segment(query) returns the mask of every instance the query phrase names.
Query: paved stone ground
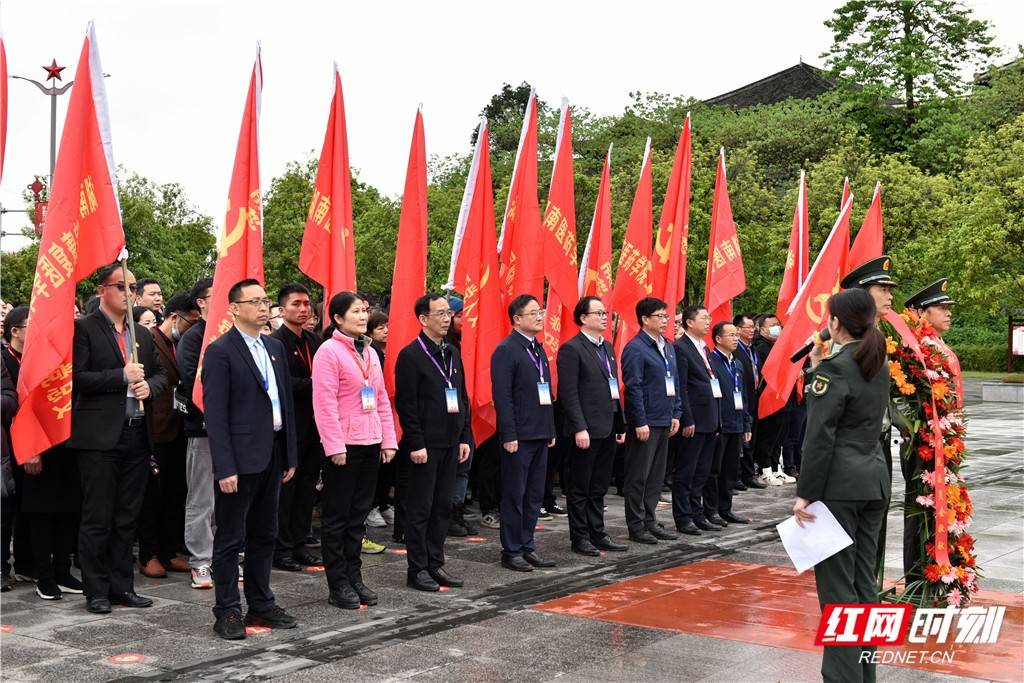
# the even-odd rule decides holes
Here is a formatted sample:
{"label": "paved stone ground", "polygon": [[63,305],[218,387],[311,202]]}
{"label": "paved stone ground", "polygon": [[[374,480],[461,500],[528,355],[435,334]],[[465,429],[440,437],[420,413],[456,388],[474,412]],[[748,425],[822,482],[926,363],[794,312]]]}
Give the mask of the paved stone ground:
{"label": "paved stone ground", "polygon": [[[785,486],[739,494],[734,507],[757,520],[747,528],[733,525],[720,534],[652,547],[632,545],[628,553],[588,559],[570,553],[565,520],[548,521],[538,533],[538,551],[558,561],[557,569],[520,576],[499,568],[497,531],[484,530],[482,542],[448,541],[449,568],[469,579],[467,588],[428,595],[404,587],[405,557],[390,553],[364,558],[366,582],[381,592],[380,606],[353,612],[330,607],[322,574],[274,572],[273,583],[279,602],[300,620],[299,628],[252,636],[239,643],[224,642],[212,634],[212,592],[192,590],[181,574],[160,581],[137,577],[137,591],[155,599],[155,606],[144,610],[117,609],[109,616],[87,614],[81,596],[69,596],[57,603],[42,603],[25,584],[0,597],[0,675],[4,681],[195,680],[279,679],[293,682],[338,680],[559,681],[731,681],[820,680],[818,655],[751,644],[576,618],[524,609],[540,602],[677,565],[714,557],[781,566],[789,563],[773,528],[790,510],[795,487]],[[1020,593],[1024,588],[1024,411],[1018,406],[980,403],[980,387],[970,383],[968,446],[973,455],[967,475],[976,509],[973,527],[986,589]],[[901,511],[890,511],[887,572],[894,579],[900,574]],[[879,668],[880,681],[955,680],[949,676],[885,666]],[[608,530],[620,539],[625,536],[621,498],[609,495]],[[136,663],[113,663],[112,656],[142,655]],[[389,530],[373,530],[372,535],[381,540]],[[894,491],[903,488],[897,473]]]}

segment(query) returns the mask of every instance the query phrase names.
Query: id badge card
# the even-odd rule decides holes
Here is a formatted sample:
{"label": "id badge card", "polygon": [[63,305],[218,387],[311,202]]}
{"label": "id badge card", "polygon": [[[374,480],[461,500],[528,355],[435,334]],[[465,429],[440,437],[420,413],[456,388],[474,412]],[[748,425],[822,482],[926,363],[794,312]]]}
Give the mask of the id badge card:
{"label": "id badge card", "polygon": [[710,381],[712,392],[714,398],[719,399],[723,397],[719,379],[716,377],[711,377]]}
{"label": "id badge card", "polygon": [[741,391],[734,391],[733,398],[734,396],[734,406],[737,411],[740,411],[744,409],[743,395]]}
{"label": "id badge card", "polygon": [[187,404],[182,396],[179,392],[176,386],[173,391],[173,406],[176,412],[183,414],[187,414],[188,410]]}
{"label": "id badge card", "polygon": [[376,403],[375,392],[373,388],[369,386],[365,386],[361,388],[360,394],[363,412],[372,412],[376,410]]}
{"label": "id badge card", "polygon": [[608,381],[610,393],[612,400],[619,400],[620,396],[618,382],[614,377],[609,377]]}
{"label": "id badge card", "polygon": [[548,382],[540,382],[537,384],[539,404],[545,406],[552,404],[550,385]]}
{"label": "id badge card", "polygon": [[445,387],[445,395],[447,410],[448,414],[455,414],[459,413],[458,393],[456,389],[451,387]]}
{"label": "id badge card", "polygon": [[674,378],[670,376],[665,376],[665,384],[666,396],[670,397],[674,397],[676,394],[675,383]]}

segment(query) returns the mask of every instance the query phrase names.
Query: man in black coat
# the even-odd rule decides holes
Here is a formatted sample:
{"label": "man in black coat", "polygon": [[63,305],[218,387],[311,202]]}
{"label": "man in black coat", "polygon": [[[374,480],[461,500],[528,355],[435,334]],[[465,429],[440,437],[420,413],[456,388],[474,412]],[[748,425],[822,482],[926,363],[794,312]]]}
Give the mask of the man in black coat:
{"label": "man in black coat", "polygon": [[[414,312],[422,328],[416,339],[400,351],[395,366],[395,408],[402,431],[401,450],[404,457],[400,460],[402,488],[401,496],[404,513],[404,533],[408,560],[407,583],[414,589],[437,592],[441,586],[461,587],[464,581],[445,570],[444,542],[449,528],[452,499],[458,465],[469,458],[473,442],[470,423],[469,400],[465,385],[465,374],[459,351],[445,341],[452,316],[448,301],[439,295],[427,294],[415,301]],[[405,315],[403,311],[393,311],[393,315]]]}
{"label": "man in black coat", "polygon": [[260,334],[272,303],[257,280],[247,279],[233,285],[228,293],[229,311],[234,317],[234,326],[207,346],[202,366],[203,402],[215,480],[215,529],[212,570],[215,592],[215,633],[226,639],[245,639],[238,587],[238,554],[244,549],[246,556],[244,590],[249,610],[244,625],[293,628],[297,621],[277,605],[269,584],[277,529],[278,501],[282,482],[287,483],[294,475],[297,457],[293,398],[283,344],[277,340]]}
{"label": "man in black coat", "polygon": [[135,276],[117,263],[102,267],[98,273],[99,308],[92,314],[76,320],[73,347],[73,401],[71,434],[66,446],[78,452],[82,488],[82,510],[78,548],[88,612],[109,614],[112,604],[134,607],[149,607],[153,602],[134,593],[132,546],[149,475],[151,397],[167,389],[166,371],[158,363],[151,336],[143,330],[135,336],[125,291],[134,292]]}
{"label": "man in black coat", "polygon": [[752,346],[756,327],[753,318],[744,314],[738,314],[733,320],[739,339],[735,356],[742,369],[746,395],[750,397],[748,412],[752,420],[751,431],[751,438],[743,442],[739,476],[736,489],[741,491],[750,488],[766,488],[766,484],[759,481],[754,454],[754,442],[758,420],[756,392],[760,376],[759,355]]}
{"label": "man in black coat", "polygon": [[555,428],[552,401],[550,368],[543,348],[535,337],[543,330],[544,312],[535,298],[529,295],[518,295],[508,306],[513,332],[496,347],[491,360],[492,397],[496,412],[498,437],[501,444],[501,502],[500,506],[502,554],[501,565],[514,571],[532,571],[533,567],[551,567],[556,564],[535,554],[534,531],[543,500],[548,450],[555,442]]}
{"label": "man in black coat", "polygon": [[[779,410],[758,420],[754,443],[754,455],[757,468],[761,471],[764,483],[771,485],[781,485],[785,483],[792,483],[796,479],[788,478],[781,470],[781,449],[788,432],[791,411],[797,400],[797,391],[792,391],[786,405]],[[779,319],[773,314],[759,315],[756,321],[757,331],[753,341],[753,348],[757,353],[759,364],[759,376],[772,349],[782,330]],[[757,392],[758,399],[766,386],[762,376]]]}
{"label": "man in black coat", "polygon": [[612,346],[603,336],[608,324],[608,313],[602,301],[596,296],[587,296],[580,299],[573,312],[574,321],[581,327],[580,333],[560,346],[557,358],[562,425],[561,434],[570,444],[569,452],[567,500],[572,551],[589,556],[600,556],[600,550],[625,551],[627,546],[614,542],[604,530],[604,497],[610,483],[616,445],[625,442],[625,428],[619,394],[618,369]]}

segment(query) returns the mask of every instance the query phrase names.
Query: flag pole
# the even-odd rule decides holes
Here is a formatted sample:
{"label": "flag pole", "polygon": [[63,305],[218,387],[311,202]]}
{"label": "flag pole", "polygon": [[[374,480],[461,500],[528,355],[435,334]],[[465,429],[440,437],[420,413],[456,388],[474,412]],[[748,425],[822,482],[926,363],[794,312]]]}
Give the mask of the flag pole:
{"label": "flag pole", "polygon": [[[133,312],[133,307],[128,279],[127,260],[127,250],[125,250],[123,257],[119,259],[122,271],[122,276],[124,280],[124,291],[126,303],[126,326],[130,328],[130,344],[129,357],[132,363],[138,363],[137,336],[137,328],[135,324]],[[145,412],[143,400],[136,397],[140,414]]]}

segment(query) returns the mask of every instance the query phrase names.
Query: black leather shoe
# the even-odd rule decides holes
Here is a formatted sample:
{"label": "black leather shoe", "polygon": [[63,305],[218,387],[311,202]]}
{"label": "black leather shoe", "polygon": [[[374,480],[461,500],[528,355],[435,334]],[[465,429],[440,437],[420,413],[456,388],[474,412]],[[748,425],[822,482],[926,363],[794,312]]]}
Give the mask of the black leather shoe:
{"label": "black leather shoe", "polygon": [[529,572],[533,571],[533,567],[522,557],[509,557],[502,554],[501,562],[501,566],[507,569],[519,572]]}
{"label": "black leather shoe", "polygon": [[558,517],[563,517],[568,515],[567,510],[556,503],[546,508],[550,515]]}
{"label": "black leather shoe", "polygon": [[599,557],[600,553],[599,549],[590,542],[586,540],[576,542],[572,543],[571,550],[575,553],[586,556]]}
{"label": "black leather shoe", "polygon": [[240,640],[246,638],[246,632],[239,612],[234,610],[230,610],[217,618],[215,623],[212,629],[222,638],[228,640]]}
{"label": "black leather shoe", "polygon": [[678,539],[678,535],[665,529],[663,525],[659,524],[654,527],[648,529],[649,533],[657,539],[669,541]]}
{"label": "black leather shoe", "polygon": [[733,486],[733,490],[742,492],[748,490],[748,487],[742,482],[736,482]]}
{"label": "black leather shoe", "polygon": [[716,515],[712,515],[707,517],[707,521],[711,524],[717,525],[724,528],[728,526],[728,522],[721,517]]}
{"label": "black leather shoe", "polygon": [[112,594],[109,598],[110,605],[116,605],[135,608],[143,608],[150,607],[153,603],[152,599],[143,597],[133,592],[127,592],[119,594]]}
{"label": "black leather shoe", "polygon": [[106,598],[100,597],[88,597],[86,603],[86,608],[88,612],[96,614],[106,614],[111,613],[112,610],[110,601]]}
{"label": "black leather shoe", "polygon": [[617,552],[628,551],[628,545],[618,543],[612,540],[609,536],[605,535],[605,536],[592,542],[594,546],[600,550]]}
{"label": "black leather shoe", "polygon": [[274,558],[273,567],[280,570],[292,572],[299,572],[303,571],[303,566],[291,557],[285,556]]}
{"label": "black leather shoe", "polygon": [[447,537],[454,537],[458,538],[465,537],[470,535],[468,529],[462,521],[454,517],[453,516],[450,520],[447,532]]}
{"label": "black leather shoe", "polygon": [[721,517],[725,520],[730,523],[743,524],[747,524],[751,523],[751,519],[738,516],[730,512],[721,513]]}
{"label": "black leather shoe", "polygon": [[440,586],[444,586],[456,588],[460,588],[464,586],[464,579],[456,577],[447,572],[443,567],[435,569],[428,569],[429,576]]}
{"label": "black leather shoe", "polygon": [[649,531],[644,531],[637,534],[629,534],[629,540],[636,543],[653,545],[658,543],[658,541]]}
{"label": "black leather shoe", "polygon": [[716,525],[712,525],[702,519],[703,520],[694,520],[693,523],[697,528],[703,531],[721,530],[722,528]]}
{"label": "black leather shoe", "polygon": [[317,566],[323,566],[323,560],[309,552],[303,549],[294,551],[293,556],[293,560],[304,567]]}
{"label": "black leather shoe", "polygon": [[555,561],[549,560],[542,558],[534,552],[525,552],[523,558],[524,560],[534,567],[539,568],[550,568],[556,566]]}
{"label": "black leather shoe", "polygon": [[432,578],[431,574],[426,570],[421,570],[415,574],[411,574],[407,576],[407,585],[414,589],[426,592],[437,592],[440,588],[440,584]]}
{"label": "black leather shoe", "polygon": [[351,584],[352,588],[359,597],[361,604],[372,606],[378,604],[378,594],[374,591],[366,586],[362,581],[356,581]]}
{"label": "black leather shoe", "polygon": [[677,525],[676,528],[677,531],[683,534],[695,536],[701,536],[702,532],[698,528],[691,520],[684,525]]}
{"label": "black leather shoe", "polygon": [[274,629],[289,629],[297,627],[297,620],[280,607],[276,605],[267,611],[258,613],[251,610],[247,613],[244,620],[244,624],[250,626],[262,626]]}
{"label": "black leather shoe", "polygon": [[766,489],[768,485],[755,479],[751,479],[749,480],[744,480],[743,484],[749,488],[756,489]]}
{"label": "black leather shoe", "polygon": [[359,609],[361,603],[358,595],[347,583],[338,588],[330,591],[328,600],[329,604],[345,609]]}

